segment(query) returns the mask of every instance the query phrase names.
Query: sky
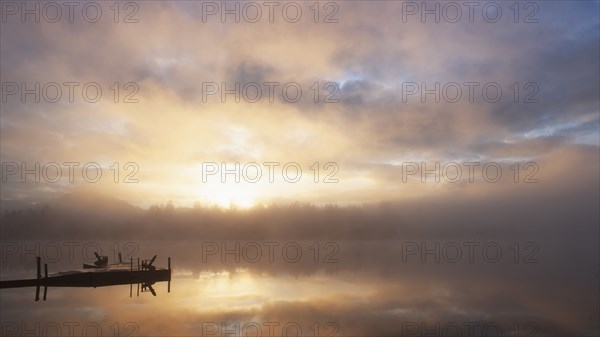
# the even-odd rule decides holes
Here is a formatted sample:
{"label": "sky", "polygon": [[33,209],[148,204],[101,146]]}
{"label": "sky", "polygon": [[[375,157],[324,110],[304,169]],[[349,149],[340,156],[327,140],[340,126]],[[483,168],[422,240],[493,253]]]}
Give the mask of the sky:
{"label": "sky", "polygon": [[[319,5],[319,12],[307,2],[271,8],[259,2],[235,2],[223,9],[211,2],[145,2],[116,11],[106,5],[81,3],[69,17],[68,6],[39,6],[39,18],[4,3],[0,67],[3,85],[1,124],[2,194],[3,200],[39,202],[79,189],[103,191],[142,207],[172,201],[178,206],[209,205],[249,207],[253,205],[295,202],[349,204],[379,202],[460,189],[474,192],[484,184],[469,183],[467,161],[482,164],[473,173],[475,179],[482,180],[482,166],[490,162],[509,166],[519,161],[520,180],[533,171],[539,176],[557,169],[564,154],[588,148],[593,161],[599,144],[598,83],[598,1],[541,2],[528,6],[522,3],[518,13],[506,3],[491,5],[484,3],[472,8],[439,3],[438,18],[410,2],[371,2],[351,1]],[[431,174],[425,183],[409,184],[422,176],[421,163],[434,170],[436,161],[443,167],[450,162],[462,167],[461,178],[449,184],[443,175],[439,184]],[[407,163],[416,163],[419,169],[403,178]],[[515,173],[514,167],[502,170],[503,178]],[[447,175],[454,178],[456,167],[449,165]],[[523,166],[533,161],[539,168]],[[222,10],[234,11],[222,18]]]}
{"label": "sky", "polygon": [[[202,330],[215,323],[235,328],[235,323],[297,322],[307,335],[318,321],[320,336],[416,336],[427,330],[423,326],[498,323],[506,335],[556,336],[594,336],[599,334],[600,142],[600,25],[598,1],[471,2],[351,1],[290,2],[216,1],[71,2],[1,2],[0,13],[0,145],[1,279],[34,275],[34,255],[42,255],[52,272],[77,268],[94,261],[86,247],[101,247],[112,261],[117,250],[131,258],[157,255],[160,267],[171,256],[174,268],[171,294],[157,284],[158,296],[127,297],[127,286],[92,289],[49,289],[49,302],[34,302],[32,289],[2,290],[0,300],[0,334],[11,335],[14,322],[97,322],[107,331],[134,322],[134,335],[218,335]],[[246,250],[276,244],[275,262],[265,249],[256,263]],[[285,246],[302,247],[301,260],[290,262]],[[478,248],[499,249],[498,261]],[[237,259],[222,252],[237,246]],[[462,247],[457,263],[451,256],[455,247]],[[474,261],[469,260],[468,246],[477,248]],[[74,261],[66,248],[75,244]]]}

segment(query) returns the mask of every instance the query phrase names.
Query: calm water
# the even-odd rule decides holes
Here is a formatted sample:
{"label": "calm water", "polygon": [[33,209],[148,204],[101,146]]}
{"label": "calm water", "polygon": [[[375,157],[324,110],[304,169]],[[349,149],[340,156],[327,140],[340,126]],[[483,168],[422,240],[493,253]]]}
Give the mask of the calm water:
{"label": "calm water", "polygon": [[[586,250],[563,252],[557,242],[543,241],[515,243],[511,240],[442,241],[388,240],[360,241],[280,241],[132,242],[102,242],[80,241],[77,247],[70,242],[29,242],[14,251],[12,243],[3,242],[2,280],[35,276],[34,248],[53,262],[49,266],[50,272],[80,268],[83,260],[91,261],[91,247],[101,247],[112,263],[118,249],[125,257],[148,258],[155,251],[158,255],[155,265],[165,268],[167,255],[172,257],[173,275],[170,294],[166,282],[153,284],[157,297],[148,292],[137,293],[137,286],[133,285],[130,299],[130,285],[95,288],[49,288],[46,301],[34,302],[35,288],[5,289],[1,291],[2,335],[80,336],[352,336],[399,335],[412,336],[427,332],[436,336],[474,335],[539,336],[577,332],[581,335],[595,335],[598,324],[597,290],[597,270],[583,270],[569,261],[581,260]],[[72,247],[73,256],[69,255],[68,244]],[[554,291],[558,287],[569,291]]]}

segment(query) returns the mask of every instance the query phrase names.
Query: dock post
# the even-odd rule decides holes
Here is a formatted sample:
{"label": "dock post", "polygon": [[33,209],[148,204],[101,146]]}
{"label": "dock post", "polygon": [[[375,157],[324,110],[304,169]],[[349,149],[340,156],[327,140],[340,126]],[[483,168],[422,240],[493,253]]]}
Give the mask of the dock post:
{"label": "dock post", "polygon": [[140,259],[138,256],[137,261],[137,268],[139,272],[140,269]]}
{"label": "dock post", "polygon": [[168,257],[168,268],[169,272],[168,289],[168,293],[170,293],[171,283],[171,259],[172,258]]}
{"label": "dock post", "polygon": [[37,271],[37,279],[40,279],[41,277],[41,257],[37,256],[39,257],[36,257]]}
{"label": "dock post", "polygon": [[47,278],[48,278],[48,266],[46,262],[44,265],[44,277]]}
{"label": "dock post", "polygon": [[133,272],[133,258],[131,258],[130,261],[130,267]]}

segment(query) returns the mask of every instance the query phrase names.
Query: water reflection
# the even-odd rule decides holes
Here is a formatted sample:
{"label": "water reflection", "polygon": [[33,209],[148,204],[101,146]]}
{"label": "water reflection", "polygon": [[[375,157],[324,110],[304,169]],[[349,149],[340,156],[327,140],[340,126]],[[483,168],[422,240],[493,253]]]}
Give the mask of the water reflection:
{"label": "water reflection", "polygon": [[[338,263],[328,264],[316,263],[312,253],[294,263],[281,259],[250,262],[229,254],[224,261],[219,254],[206,256],[190,247],[202,247],[196,242],[139,242],[140,252],[156,251],[164,259],[166,250],[173,254],[172,290],[167,294],[167,284],[156,283],[155,288],[160,296],[129,296],[129,285],[93,288],[53,288],[48,302],[33,302],[31,288],[1,290],[2,336],[17,336],[34,329],[44,336],[44,325],[49,332],[57,324],[66,332],[70,322],[77,322],[79,330],[88,327],[87,335],[95,335],[100,327],[104,336],[113,336],[116,328],[121,335],[152,336],[282,336],[414,336],[430,330],[435,335],[521,335],[550,336],[575,331],[583,335],[595,335],[598,322],[592,298],[598,295],[584,290],[594,288],[594,271],[578,271],[578,277],[565,276],[569,262],[560,259],[561,252],[545,249],[542,262],[527,265],[515,264],[509,251],[510,242],[497,241],[506,257],[495,263],[461,261],[453,263],[422,264],[419,256],[402,261],[403,242],[395,240],[338,241]],[[23,274],[17,263],[5,263],[2,272],[3,281],[13,274]],[[547,296],[559,281],[572,290],[569,294],[555,293]],[[313,242],[297,241],[299,247],[315,247]],[[30,275],[35,274],[35,265],[28,262],[26,270]],[[570,253],[572,258],[583,256],[584,251]],[[557,243],[540,241],[544,247],[552,247]],[[56,265],[80,265],[79,261],[71,263],[63,262]]]}

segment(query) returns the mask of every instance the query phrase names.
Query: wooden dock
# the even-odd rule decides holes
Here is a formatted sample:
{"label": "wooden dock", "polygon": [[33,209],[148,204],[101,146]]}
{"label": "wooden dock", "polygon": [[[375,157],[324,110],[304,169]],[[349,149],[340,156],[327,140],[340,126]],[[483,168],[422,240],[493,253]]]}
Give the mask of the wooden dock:
{"label": "wooden dock", "polygon": [[36,301],[39,301],[39,288],[44,286],[44,300],[46,300],[47,287],[99,287],[121,285],[130,285],[130,297],[132,294],[132,288],[133,284],[138,284],[138,296],[139,294],[139,285],[142,285],[142,292],[149,290],[155,296],[157,295],[151,285],[157,282],[168,282],[168,292],[170,292],[171,270],[170,257],[168,260],[168,269],[157,268],[152,265],[156,257],[149,261],[143,261],[140,267],[139,258],[136,269],[132,258],[131,263],[121,263],[95,268],[90,268],[56,273],[48,276],[48,271],[47,264],[44,264],[44,275],[41,274],[41,258],[37,256],[37,278],[31,279],[12,280],[0,281],[0,289],[31,287],[36,287]]}

